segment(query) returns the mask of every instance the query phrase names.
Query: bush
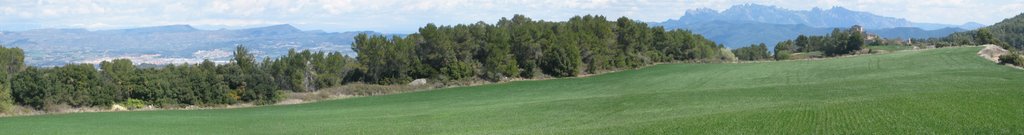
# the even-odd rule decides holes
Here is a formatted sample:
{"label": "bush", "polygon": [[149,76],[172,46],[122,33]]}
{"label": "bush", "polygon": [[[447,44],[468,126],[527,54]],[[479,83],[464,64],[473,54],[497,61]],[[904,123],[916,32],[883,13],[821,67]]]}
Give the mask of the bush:
{"label": "bush", "polygon": [[789,51],[777,51],[775,54],[775,59],[778,60],[786,60],[791,58],[791,54],[793,54]]}
{"label": "bush", "polygon": [[10,111],[12,107],[13,109],[13,105],[5,103],[0,103],[0,114],[2,114],[6,112],[8,112],[9,109]]}
{"label": "bush", "polygon": [[2,113],[6,112],[12,108],[13,108],[13,100],[10,94],[10,90],[8,89],[0,89],[0,113]]}
{"label": "bush", "polygon": [[137,99],[129,99],[122,103],[122,105],[128,109],[137,109],[142,108],[145,106],[145,102],[141,100]]}
{"label": "bush", "polygon": [[544,73],[550,75],[557,77],[573,77],[577,75],[580,71],[580,67],[582,64],[581,56],[578,48],[574,45],[555,45],[544,51],[544,55],[541,60],[541,68]]}
{"label": "bush", "polygon": [[67,112],[75,108],[70,105],[61,103],[62,104],[49,104],[43,105],[43,106],[42,110],[46,112]]}
{"label": "bush", "polygon": [[1018,66],[1024,66],[1024,58],[1021,57],[1020,54],[1014,53],[1009,54],[1003,55],[999,57],[1000,64],[1010,64]]}
{"label": "bush", "polygon": [[165,108],[180,107],[181,105],[176,99],[168,98],[160,98],[152,102],[155,106],[157,106],[161,108]]}

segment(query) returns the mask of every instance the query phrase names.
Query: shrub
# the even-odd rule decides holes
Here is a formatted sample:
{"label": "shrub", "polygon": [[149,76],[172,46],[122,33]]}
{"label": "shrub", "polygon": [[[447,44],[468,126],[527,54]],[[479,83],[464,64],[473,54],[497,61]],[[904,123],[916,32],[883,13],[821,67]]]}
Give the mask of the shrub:
{"label": "shrub", "polygon": [[1010,64],[1018,66],[1024,66],[1024,58],[1022,58],[1019,54],[1015,53],[1013,53],[1009,54],[1003,55],[999,57],[1000,64]]}
{"label": "shrub", "polygon": [[41,110],[48,112],[67,112],[75,108],[70,105],[61,103],[62,104],[49,104],[43,105],[43,109]]}
{"label": "shrub", "polygon": [[791,54],[793,54],[789,51],[777,51],[775,54],[775,59],[778,60],[786,60],[791,58]]}
{"label": "shrub", "polygon": [[178,107],[182,105],[177,101],[177,100],[170,98],[160,98],[152,102],[154,105],[163,108],[167,108]]}
{"label": "shrub", "polygon": [[9,90],[1,89],[0,90],[0,113],[2,113],[6,112],[12,108],[14,104]]}
{"label": "shrub", "polygon": [[8,112],[9,109],[10,111],[12,107],[13,109],[13,105],[6,103],[0,103],[0,114],[2,114],[6,112]]}
{"label": "shrub", "polygon": [[141,100],[137,99],[129,99],[124,102],[121,104],[125,107],[129,109],[137,109],[142,108],[145,106],[145,102]]}

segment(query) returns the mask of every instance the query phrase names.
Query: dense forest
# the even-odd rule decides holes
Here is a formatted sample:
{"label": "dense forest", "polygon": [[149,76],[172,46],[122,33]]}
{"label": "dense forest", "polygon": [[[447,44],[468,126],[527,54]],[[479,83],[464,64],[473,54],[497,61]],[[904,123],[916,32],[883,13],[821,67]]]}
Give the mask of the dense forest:
{"label": "dense forest", "polygon": [[472,78],[480,78],[495,81],[511,78],[532,78],[544,75],[558,77],[569,77],[584,73],[592,74],[607,70],[634,68],[660,62],[684,61],[695,62],[713,62],[733,59],[729,51],[723,51],[723,47],[699,35],[683,30],[666,30],[661,27],[651,27],[646,24],[623,17],[609,22],[604,16],[576,16],[564,22],[535,21],[521,15],[515,15],[512,19],[503,18],[493,25],[480,22],[468,25],[438,26],[431,24],[419,29],[419,32],[403,37],[395,36],[391,37],[364,35],[357,36],[352,49],[358,53],[357,59],[364,67],[359,70],[363,76],[359,81],[380,84],[399,84],[408,82],[415,78],[429,78],[442,81]]}
{"label": "dense forest", "polygon": [[5,48],[1,51],[7,77],[2,80],[5,93],[9,93],[11,98],[5,101],[40,109],[55,105],[66,105],[75,107],[90,106],[103,106],[126,101],[130,99],[140,100],[153,105],[164,106],[233,104],[241,102],[250,102],[258,104],[271,104],[282,98],[279,90],[308,91],[342,84],[349,70],[354,69],[354,59],[338,53],[328,53],[304,51],[298,52],[291,50],[288,55],[273,59],[267,58],[258,62],[243,46],[238,46],[231,63],[219,65],[207,60],[201,63],[191,64],[172,65],[156,68],[138,68],[128,59],[119,59],[101,62],[98,66],[90,64],[69,64],[61,67],[43,68],[25,66],[23,60],[23,52],[16,48]]}
{"label": "dense forest", "polygon": [[933,43],[941,46],[960,45],[971,45],[992,44],[999,45],[1005,48],[1019,50],[1024,48],[1024,36],[1024,14],[1021,14],[1014,17],[1006,19],[996,24],[975,30],[972,31],[958,32],[944,38],[920,39],[923,42]]}
{"label": "dense forest", "polygon": [[701,36],[685,30],[667,30],[623,17],[613,22],[602,16],[576,16],[564,22],[535,21],[522,15],[516,15],[510,19],[503,18],[496,24],[477,23],[468,25],[440,26],[430,24],[407,36],[358,35],[352,49],[359,54],[355,58],[336,52],[331,53],[290,50],[288,54],[275,59],[267,58],[258,60],[241,45],[236,48],[232,60],[226,64],[216,64],[208,60],[200,63],[171,65],[154,68],[136,67],[136,63],[126,59],[105,61],[97,65],[87,64],[70,64],[60,67],[27,67],[24,63],[24,52],[17,48],[3,48],[0,52],[0,61],[6,68],[0,71],[4,76],[0,81],[0,111],[14,105],[21,105],[44,110],[51,106],[62,105],[76,107],[103,106],[130,101],[141,101],[152,105],[169,107],[188,105],[216,105],[241,103],[272,104],[283,98],[282,91],[306,92],[351,83],[392,84],[406,84],[414,79],[425,78],[441,82],[451,82],[476,79],[499,81],[515,78],[566,77],[640,67],[661,62],[707,62],[730,61],[736,58],[729,50]]}

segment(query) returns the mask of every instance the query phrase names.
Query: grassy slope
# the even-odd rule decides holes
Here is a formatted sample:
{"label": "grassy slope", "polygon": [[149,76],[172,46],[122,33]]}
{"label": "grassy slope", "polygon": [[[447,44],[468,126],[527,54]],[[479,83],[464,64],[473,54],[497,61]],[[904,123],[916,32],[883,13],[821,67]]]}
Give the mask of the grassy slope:
{"label": "grassy slope", "polygon": [[96,113],[0,118],[0,130],[5,134],[176,134],[195,133],[218,134],[489,134],[614,134],[637,133],[800,133],[825,134],[898,133],[902,134],[923,133],[1024,133],[1024,72],[989,62],[975,55],[980,47],[940,49],[814,61],[793,61],[745,64],[671,64],[584,78],[515,82],[503,84],[456,88],[392,95],[357,98],[296,105],[214,110],[166,111]]}
{"label": "grassy slope", "polygon": [[896,45],[882,45],[880,46],[867,46],[865,47],[870,49],[877,50],[882,50],[891,52],[895,51],[906,50],[914,49],[913,48],[912,46]]}

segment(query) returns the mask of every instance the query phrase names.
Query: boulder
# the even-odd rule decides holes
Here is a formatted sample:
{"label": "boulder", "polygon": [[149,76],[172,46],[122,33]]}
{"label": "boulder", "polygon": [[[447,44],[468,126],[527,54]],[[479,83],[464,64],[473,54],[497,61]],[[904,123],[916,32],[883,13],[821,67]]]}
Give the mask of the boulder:
{"label": "boulder", "polygon": [[426,79],[420,78],[422,79],[416,79],[409,83],[408,85],[414,86],[427,84],[427,79]]}

